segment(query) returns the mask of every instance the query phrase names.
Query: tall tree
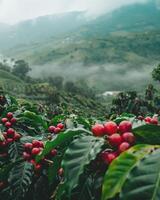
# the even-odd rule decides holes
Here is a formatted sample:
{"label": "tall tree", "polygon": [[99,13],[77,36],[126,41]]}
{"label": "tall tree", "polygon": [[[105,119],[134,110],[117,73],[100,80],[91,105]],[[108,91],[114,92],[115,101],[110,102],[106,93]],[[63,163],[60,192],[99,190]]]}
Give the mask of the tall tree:
{"label": "tall tree", "polygon": [[152,76],[155,81],[159,81],[160,83],[160,64],[155,68],[154,68],[152,72]]}
{"label": "tall tree", "polygon": [[13,68],[12,73],[15,74],[15,75],[20,77],[21,78],[25,78],[29,71],[31,70],[28,63],[26,61],[22,60],[17,60],[14,65]]}

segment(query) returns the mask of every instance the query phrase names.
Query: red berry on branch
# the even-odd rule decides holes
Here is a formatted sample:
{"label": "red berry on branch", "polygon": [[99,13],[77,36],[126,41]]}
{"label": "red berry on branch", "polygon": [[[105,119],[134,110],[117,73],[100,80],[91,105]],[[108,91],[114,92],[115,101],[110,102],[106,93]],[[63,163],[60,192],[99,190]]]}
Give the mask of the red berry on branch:
{"label": "red berry on branch", "polygon": [[122,139],[121,135],[117,134],[112,134],[114,135],[109,136],[109,141],[110,145],[114,146],[112,147],[117,147],[118,146],[122,143]]}
{"label": "red berry on branch", "polygon": [[39,147],[44,148],[44,145],[42,141],[39,141]]}
{"label": "red berry on branch", "polygon": [[150,124],[152,120],[152,118],[150,117],[146,117],[145,120],[145,122]]}
{"label": "red berry on branch", "polygon": [[57,151],[58,150],[55,149],[51,150],[50,155],[52,156],[56,156],[57,155]]}
{"label": "red berry on branch", "polygon": [[34,140],[32,141],[33,147],[38,147],[36,148],[40,147],[40,142],[38,140]]}
{"label": "red berry on branch", "polygon": [[33,146],[33,144],[31,143],[25,143],[24,146],[25,149],[28,150],[32,150]]}
{"label": "red berry on branch", "polygon": [[35,160],[33,158],[32,160],[31,158],[30,163],[35,166],[36,164]]}
{"label": "red berry on branch", "polygon": [[59,128],[62,129],[64,128],[64,124],[61,123],[57,124],[58,129]]}
{"label": "red berry on branch", "polygon": [[24,160],[30,160],[31,159],[31,155],[29,153],[25,152],[23,152],[23,156]]}
{"label": "red berry on branch", "polygon": [[130,143],[130,144],[134,144],[135,142],[135,136],[132,134],[134,133],[128,132],[124,133],[123,133],[122,137],[124,141]]}
{"label": "red berry on branch", "polygon": [[113,135],[111,134],[117,133],[117,128],[118,130],[117,124],[115,122],[109,121],[111,122],[106,122],[104,125],[104,129],[106,134],[109,135]]}
{"label": "red berry on branch", "polygon": [[8,120],[7,118],[2,118],[1,121],[4,125]]}
{"label": "red berry on branch", "polygon": [[32,151],[32,155],[38,155],[39,154],[41,150],[38,148],[33,148]]}
{"label": "red berry on branch", "polygon": [[101,124],[94,124],[96,125],[92,126],[92,131],[93,135],[99,137],[104,136],[104,126]]}
{"label": "red berry on branch", "polygon": [[35,171],[40,171],[42,167],[42,165],[40,164],[35,164]]}
{"label": "red berry on branch", "polygon": [[129,149],[130,148],[130,144],[126,142],[122,142],[124,143],[120,144],[119,149],[120,154],[121,153]]}
{"label": "red berry on branch", "polygon": [[54,126],[49,126],[48,130],[50,133],[54,133],[56,127]]}
{"label": "red berry on branch", "polygon": [[13,118],[9,121],[13,124],[15,124],[17,121],[17,119],[15,118]]}
{"label": "red berry on branch", "polygon": [[103,161],[108,165],[109,164],[116,158],[116,154],[112,152],[102,152],[101,156]]}
{"label": "red berry on branch", "polygon": [[7,138],[6,141],[7,144],[9,144],[13,142],[15,140],[12,138]]}
{"label": "red berry on branch", "polygon": [[9,128],[7,131],[7,137],[14,137],[15,134],[15,130],[13,128]]}
{"label": "red berry on branch", "polygon": [[132,129],[132,123],[129,121],[122,121],[119,125],[119,129],[120,133],[130,132]]}
{"label": "red berry on branch", "polygon": [[158,119],[159,118],[155,117],[153,118],[152,118],[150,123],[156,125],[158,125]]}
{"label": "red berry on branch", "polygon": [[7,114],[7,118],[9,119],[13,118],[13,114],[14,113],[10,112],[8,113]]}
{"label": "red berry on branch", "polygon": [[55,134],[59,133],[60,131],[61,133],[61,128],[57,127],[55,129]]}
{"label": "red berry on branch", "polygon": [[5,127],[9,128],[13,125],[9,122],[6,122],[5,125]]}
{"label": "red berry on branch", "polygon": [[15,141],[18,141],[21,137],[22,136],[18,133],[15,133],[14,138]]}

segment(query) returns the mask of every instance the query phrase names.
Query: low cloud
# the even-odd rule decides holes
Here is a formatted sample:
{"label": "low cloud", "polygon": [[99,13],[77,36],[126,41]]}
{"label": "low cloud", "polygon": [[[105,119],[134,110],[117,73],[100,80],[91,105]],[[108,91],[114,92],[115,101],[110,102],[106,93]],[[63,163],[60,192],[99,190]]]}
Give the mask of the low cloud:
{"label": "low cloud", "polygon": [[135,3],[143,3],[150,0],[96,0],[44,0],[0,0],[0,22],[13,23],[24,20],[29,19],[35,18],[39,16],[47,15],[51,14],[60,13],[71,11],[86,11],[88,16],[92,17],[96,17],[99,15],[103,14],[104,12],[108,12],[123,5],[125,5]]}
{"label": "low cloud", "polygon": [[[54,77],[57,76],[63,76],[65,81],[75,81],[82,80],[87,81],[90,87],[96,87],[102,91],[106,91],[127,90],[131,90],[129,89],[136,90],[141,89],[147,86],[148,83],[152,81],[151,73],[152,69],[151,65],[146,66],[146,65],[142,66],[140,69],[136,69],[136,67],[132,67],[132,68],[128,65],[126,64],[122,65],[118,65],[109,63],[103,64],[105,65],[83,66],[82,64],[78,63],[70,65],[64,66],[55,63],[50,65],[49,64],[45,65],[36,66],[32,66],[32,70],[30,74],[33,77],[37,77],[46,78],[50,76]],[[137,87],[138,84],[138,89]]]}

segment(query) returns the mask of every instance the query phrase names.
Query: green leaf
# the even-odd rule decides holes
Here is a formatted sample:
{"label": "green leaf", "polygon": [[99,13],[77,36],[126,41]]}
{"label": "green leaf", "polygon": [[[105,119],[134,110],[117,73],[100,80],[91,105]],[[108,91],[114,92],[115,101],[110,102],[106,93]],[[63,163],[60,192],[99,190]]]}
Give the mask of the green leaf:
{"label": "green leaf", "polygon": [[123,121],[125,121],[129,119],[128,117],[119,117],[117,118],[113,121],[117,124],[119,124]]}
{"label": "green leaf", "polygon": [[83,117],[79,116],[77,116],[76,120],[78,123],[79,124],[85,126],[83,127],[89,130],[91,129],[91,124],[89,120]]}
{"label": "green leaf", "polygon": [[16,99],[16,98],[13,97],[8,95],[5,95],[6,100],[8,105],[12,105],[13,104],[18,105],[18,103]]}
{"label": "green leaf", "polygon": [[91,136],[83,136],[79,138],[74,140],[69,146],[65,153],[64,157],[62,161],[62,166],[64,170],[64,181],[65,189],[70,199],[71,192],[73,189],[77,187],[80,177],[83,173],[85,168],[90,162],[96,158],[97,154],[101,152],[103,147],[105,143],[105,140],[102,138],[98,138]]}
{"label": "green leaf", "polygon": [[75,135],[76,136],[77,136],[83,133],[86,134],[91,134],[90,132],[85,130],[86,129],[68,129],[68,130],[64,132],[57,135],[56,136],[52,141],[47,141],[45,145],[45,147],[41,154],[36,156],[36,161],[38,162],[47,155],[50,151],[58,146],[65,146],[66,143],[71,142]]}
{"label": "green leaf", "polygon": [[9,182],[11,186],[11,194],[13,197],[13,199],[19,200],[23,199],[23,198],[28,190],[32,182],[33,172],[33,165],[31,163],[27,162],[17,162],[12,169],[9,175]]}
{"label": "green leaf", "polygon": [[45,129],[49,128],[48,127],[47,123],[44,118],[40,115],[35,114],[34,112],[26,111],[25,111],[23,115],[24,117],[29,119],[31,121],[38,124],[39,125],[40,125]]}
{"label": "green leaf", "polygon": [[24,149],[23,144],[20,142],[14,142],[16,141],[12,142],[9,146],[8,151],[8,153],[12,162],[15,162],[17,158],[21,157],[23,153]]}
{"label": "green leaf", "polygon": [[48,179],[50,184],[54,182],[55,180],[56,182],[58,171],[61,165],[61,157],[57,156],[56,156],[51,160],[53,161],[53,165],[49,166],[48,171]]}
{"label": "green leaf", "polygon": [[112,198],[116,196],[121,190],[130,172],[137,163],[137,162],[148,154],[156,148],[160,147],[159,146],[145,145],[137,145],[133,147],[119,156],[118,158],[113,161],[106,173],[104,179],[103,183],[102,196],[102,200],[107,200]]}
{"label": "green leaf", "polygon": [[14,164],[12,163],[10,163],[4,166],[2,167],[4,168],[0,168],[0,179],[2,182],[2,180],[6,181],[8,179],[8,175]]}
{"label": "green leaf", "polygon": [[63,115],[59,115],[55,116],[51,121],[51,124],[55,125],[55,126],[59,123],[65,120],[65,116]]}
{"label": "green leaf", "polygon": [[141,160],[131,172],[126,182],[120,195],[120,200],[143,200],[141,199],[148,200],[159,200],[160,198],[160,150],[158,150],[149,155],[145,158]]}
{"label": "green leaf", "polygon": [[157,145],[155,144],[159,145],[160,143],[160,126],[155,125],[151,125],[147,124],[142,126],[141,126],[137,128],[133,129],[134,135],[135,133],[137,143],[148,144]]}

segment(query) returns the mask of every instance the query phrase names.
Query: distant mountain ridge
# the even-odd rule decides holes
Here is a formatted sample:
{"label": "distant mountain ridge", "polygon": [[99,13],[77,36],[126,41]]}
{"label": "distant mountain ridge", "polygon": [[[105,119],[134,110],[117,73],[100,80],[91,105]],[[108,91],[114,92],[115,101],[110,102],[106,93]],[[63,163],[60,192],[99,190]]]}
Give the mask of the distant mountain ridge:
{"label": "distant mountain ridge", "polygon": [[44,42],[49,39],[57,39],[57,37],[62,37],[67,34],[71,33],[77,37],[77,34],[83,38],[92,37],[96,36],[103,37],[107,34],[113,32],[117,32],[122,31],[129,32],[146,31],[158,29],[160,28],[160,9],[159,11],[160,4],[158,0],[148,0],[148,3],[138,3],[127,6],[124,6],[111,12],[99,17],[94,20],[88,21],[85,16],[85,12],[70,12],[62,14],[56,15],[43,16],[32,20],[28,20],[17,24],[12,26],[8,26],[0,23],[0,49],[8,49],[20,45],[28,45],[39,42]]}
{"label": "distant mountain ridge", "polygon": [[36,19],[24,21],[17,24],[16,25],[8,26],[8,28],[6,31],[3,27],[5,26],[0,25],[0,48],[4,47],[3,48],[5,49],[13,47],[17,45],[24,45],[28,44],[42,41],[47,40],[47,39],[56,37],[74,30],[81,26],[85,23],[83,16],[83,12],[68,12],[70,13],[66,13],[57,15],[50,15],[36,18]]}
{"label": "distant mountain ridge", "polygon": [[91,21],[87,21],[84,12],[67,13],[63,16],[50,16],[41,17],[36,20],[31,20],[24,22],[12,27],[8,33],[8,29],[5,34],[0,32],[0,53],[18,59],[24,59],[29,63],[32,68],[32,76],[63,76],[67,80],[71,80],[75,81],[82,79],[86,81],[89,86],[97,88],[103,91],[108,90],[118,90],[143,89],[151,80],[151,72],[153,67],[160,62],[160,11],[155,0],[148,0],[148,2],[143,4],[138,3],[122,7],[118,9],[97,18]]}

